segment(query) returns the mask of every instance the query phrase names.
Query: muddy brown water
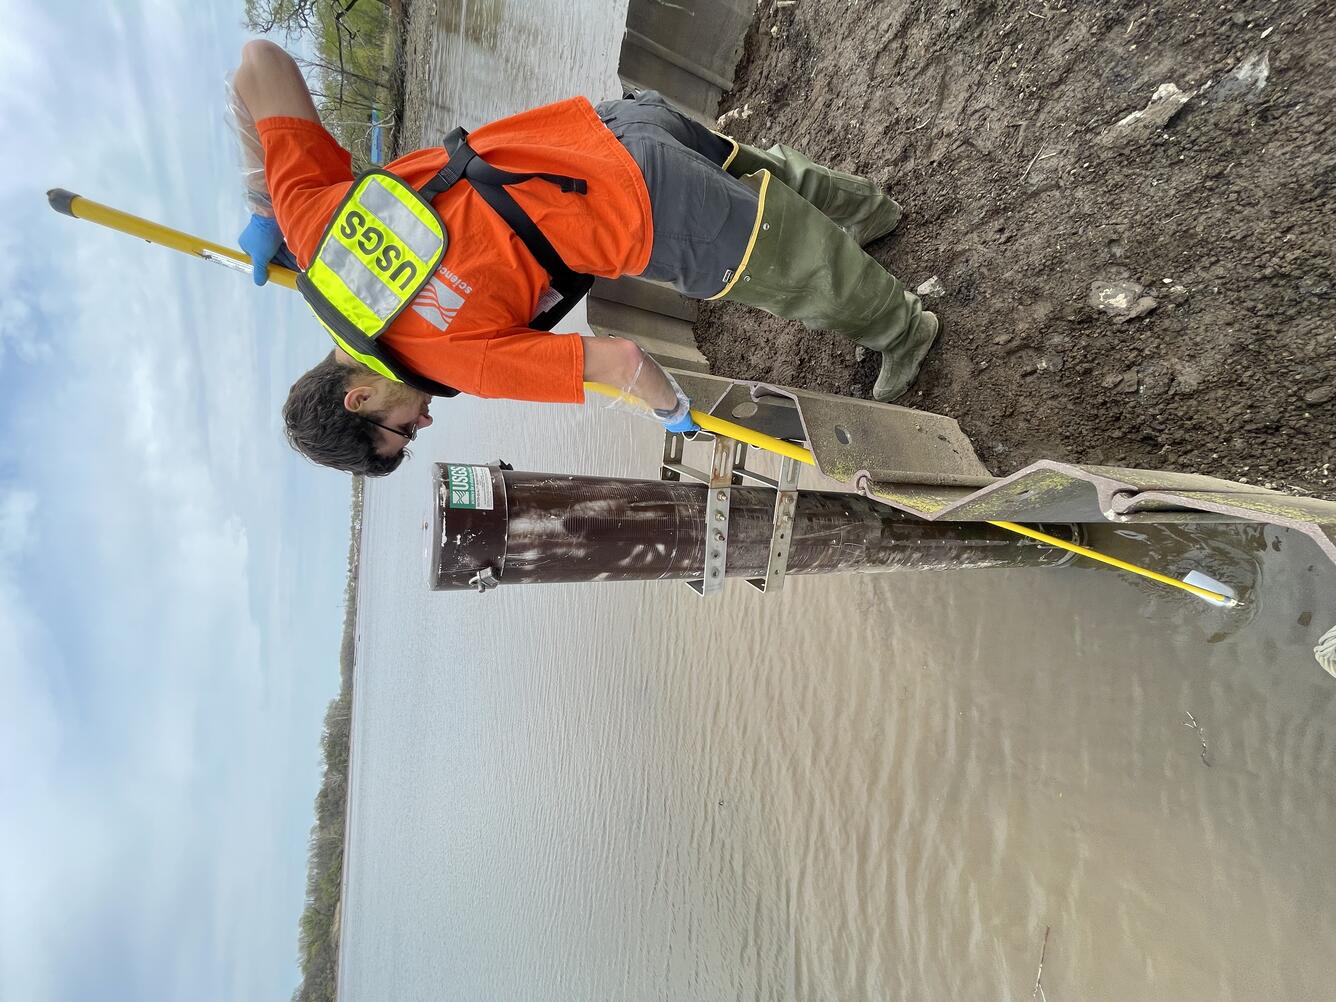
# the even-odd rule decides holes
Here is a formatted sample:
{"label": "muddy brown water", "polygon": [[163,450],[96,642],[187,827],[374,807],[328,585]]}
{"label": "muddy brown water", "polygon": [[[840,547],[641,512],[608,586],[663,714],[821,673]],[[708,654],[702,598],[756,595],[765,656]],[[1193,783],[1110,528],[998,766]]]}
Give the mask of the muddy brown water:
{"label": "muddy brown water", "polygon": [[780,595],[761,596],[736,581],[719,601],[704,602],[676,584],[518,586],[483,596],[427,591],[424,549],[430,460],[506,458],[522,467],[651,476],[656,433],[623,415],[481,402],[465,404],[395,479],[370,485],[366,507],[341,984],[343,999],[1028,999],[1049,928],[1042,982],[1050,999],[1321,999],[1336,976],[1336,875],[1327,864],[1336,817],[1336,687],[1307,650],[1332,612],[1333,574],[1308,540],[1276,529],[1245,528],[1207,534],[1141,527],[1123,537],[1105,529],[1099,545],[1178,573],[1199,566],[1239,587],[1249,606],[1230,614],[1102,569],[1015,570],[792,579]]}
{"label": "muddy brown water", "polygon": [[[1336,980],[1336,872],[1329,864],[1336,822],[1336,687],[1308,652],[1333,615],[1336,576],[1308,540],[1276,529],[1103,529],[1098,544],[1178,574],[1197,566],[1241,589],[1248,606],[1231,614],[1097,567],[793,579],[780,594],[763,596],[736,582],[715,602],[672,584],[520,586],[483,596],[429,592],[424,555],[431,462],[508,459],[517,469],[653,477],[659,438],[648,422],[597,408],[557,408],[461,399],[446,406],[400,473],[367,489],[352,748],[351,799],[340,978],[341,999],[796,999],[1019,1000],[1032,998],[1041,955],[1044,998],[1096,1000],[1327,999]],[[552,65],[558,87],[608,94],[620,10],[583,0],[552,18],[555,45],[575,45],[563,32],[593,33],[586,66]],[[491,62],[518,67],[531,53],[510,53],[503,17],[495,29],[474,28],[474,50],[443,34],[421,69],[441,82]],[[463,107],[468,95],[441,83],[440,106]],[[490,5],[496,16],[528,16],[514,6]]]}

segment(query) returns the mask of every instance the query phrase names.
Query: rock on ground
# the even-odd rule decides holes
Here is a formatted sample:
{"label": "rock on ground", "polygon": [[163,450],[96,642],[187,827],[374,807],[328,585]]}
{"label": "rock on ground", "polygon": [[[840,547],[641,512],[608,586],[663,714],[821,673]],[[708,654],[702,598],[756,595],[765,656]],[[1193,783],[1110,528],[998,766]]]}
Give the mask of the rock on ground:
{"label": "rock on ground", "polygon": [[915,293],[922,298],[939,298],[946,295],[946,288],[937,276],[933,276],[915,288]]}
{"label": "rock on ground", "polygon": [[1163,84],[1155,91],[1146,107],[1131,113],[1100,134],[1096,141],[1103,146],[1114,147],[1151,140],[1157,130],[1163,129],[1191,98],[1193,92],[1184,93],[1173,82]]}
{"label": "rock on ground", "polygon": [[1144,315],[1155,309],[1158,304],[1151,290],[1131,281],[1117,281],[1109,282],[1097,280],[1091,283],[1086,304],[1112,317],[1114,323],[1119,324]]}
{"label": "rock on ground", "polygon": [[1264,52],[1259,55],[1255,54],[1242,61],[1219,82],[1207,92],[1212,100],[1228,100],[1238,98],[1249,100],[1257,99],[1266,85],[1270,71],[1268,52]]}

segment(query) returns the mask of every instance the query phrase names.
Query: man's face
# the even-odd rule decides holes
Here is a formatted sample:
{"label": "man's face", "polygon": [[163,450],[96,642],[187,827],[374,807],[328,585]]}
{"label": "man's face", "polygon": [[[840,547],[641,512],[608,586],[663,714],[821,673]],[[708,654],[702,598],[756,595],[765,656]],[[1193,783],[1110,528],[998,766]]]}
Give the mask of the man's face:
{"label": "man's face", "polygon": [[429,412],[430,396],[403,384],[376,376],[368,380],[368,385],[352,387],[345,398],[345,407],[379,425],[372,429],[377,451],[381,456],[392,456],[402,451],[416,432],[431,425],[434,421]]}

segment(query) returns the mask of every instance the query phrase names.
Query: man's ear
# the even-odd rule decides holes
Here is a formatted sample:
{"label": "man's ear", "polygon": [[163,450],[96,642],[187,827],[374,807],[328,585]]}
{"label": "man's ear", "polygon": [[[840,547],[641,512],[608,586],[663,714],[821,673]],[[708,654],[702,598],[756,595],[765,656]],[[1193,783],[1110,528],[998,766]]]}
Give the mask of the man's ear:
{"label": "man's ear", "polygon": [[370,386],[359,385],[349,388],[344,397],[344,405],[346,410],[355,413],[359,412],[366,405],[373,395],[373,390]]}

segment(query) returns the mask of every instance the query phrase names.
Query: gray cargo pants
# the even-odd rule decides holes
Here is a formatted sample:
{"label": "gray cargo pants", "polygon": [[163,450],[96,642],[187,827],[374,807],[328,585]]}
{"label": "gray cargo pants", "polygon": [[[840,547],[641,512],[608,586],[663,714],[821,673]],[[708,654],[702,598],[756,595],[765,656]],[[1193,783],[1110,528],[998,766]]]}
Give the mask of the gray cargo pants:
{"label": "gray cargo pants", "polygon": [[757,219],[758,194],[721,167],[733,151],[730,143],[700,124],[671,108],[657,91],[646,90],[631,98],[601,102],[595,107],[599,117],[630,154],[642,172],[651,203],[654,234],[649,264],[640,277],[669,284],[688,297],[708,299],[722,291],[743,259]]}

